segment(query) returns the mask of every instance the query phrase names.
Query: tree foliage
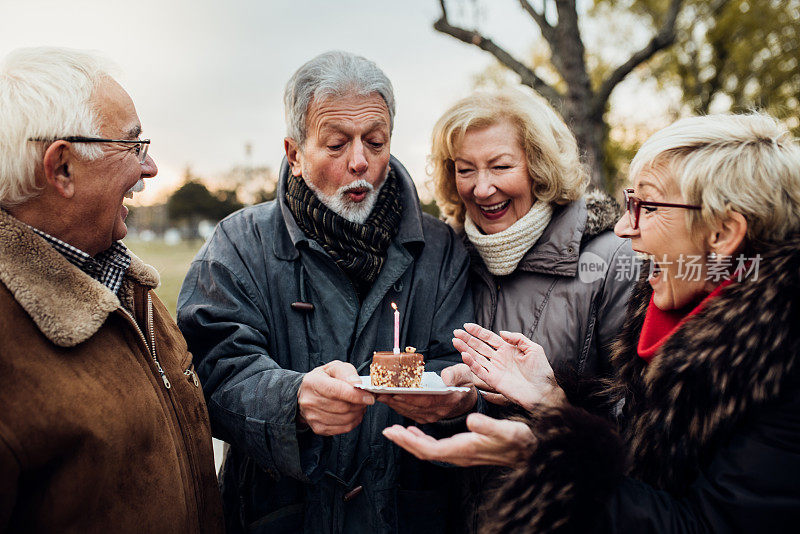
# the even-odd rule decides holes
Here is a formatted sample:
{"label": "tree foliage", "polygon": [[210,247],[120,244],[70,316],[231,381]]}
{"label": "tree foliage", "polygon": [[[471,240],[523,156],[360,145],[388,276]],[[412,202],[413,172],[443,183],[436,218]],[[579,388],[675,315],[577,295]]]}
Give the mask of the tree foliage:
{"label": "tree foliage", "polygon": [[[538,91],[560,112],[575,133],[592,171],[594,185],[609,185],[619,161],[630,156],[637,147],[636,136],[627,135],[624,143],[609,136],[608,116],[609,96],[616,86],[636,69],[640,80],[656,79],[661,89],[678,88],[681,99],[675,112],[683,114],[763,109],[784,120],[800,134],[800,68],[800,0],[598,0],[582,3],[587,9],[581,10],[575,0],[518,0],[519,7],[535,24],[530,37],[534,47],[529,57],[516,58],[476,29],[463,28],[450,23],[447,7],[478,5],[480,0],[439,0],[442,15],[434,24],[435,29],[488,52],[509,72],[516,74],[520,82]],[[616,33],[627,37],[647,31],[651,37],[644,46],[637,49],[623,42],[616,50],[617,61],[600,53],[598,43],[585,44],[576,20],[585,16],[608,29],[605,35]],[[503,85],[507,76],[496,67],[491,67],[478,78],[478,84]],[[620,32],[617,21],[622,14],[626,16],[627,31]],[[653,98],[671,99],[666,91]],[[618,57],[622,52],[628,59],[620,61]],[[490,3],[483,3],[484,9],[491,9]]]}
{"label": "tree foliage", "polygon": [[488,52],[503,65],[518,75],[521,83],[534,89],[552,104],[560,112],[572,129],[582,149],[595,186],[601,188],[606,186],[603,145],[608,132],[604,117],[611,92],[633,69],[647,61],[656,53],[670,46],[675,40],[675,22],[684,0],[668,0],[666,10],[659,18],[660,22],[645,45],[629,54],[626,59],[607,71],[600,79],[592,78],[579,22],[579,14],[576,0],[539,0],[536,5],[528,0],[518,0],[519,7],[534,23],[539,35],[532,33],[532,37],[541,37],[541,43],[549,49],[542,57],[549,56],[549,64],[557,75],[555,82],[547,80],[546,70],[528,65],[475,28],[465,28],[451,22],[448,13],[448,4],[458,4],[458,0],[439,0],[441,16],[434,24],[434,29]]}
{"label": "tree foliage", "polygon": [[235,190],[223,190],[214,194],[204,185],[195,179],[189,178],[182,186],[171,195],[167,203],[168,216],[171,221],[184,224],[194,229],[201,220],[216,222],[244,206],[237,198]]}
{"label": "tree foliage", "polygon": [[[800,133],[800,102],[800,71],[798,63],[800,56],[800,0],[694,0],[687,5],[678,22],[676,46],[654,63],[651,70],[663,85],[674,85],[680,87],[687,112],[701,114],[724,111],[743,112],[754,108],[762,109],[787,122],[796,133]],[[642,10],[651,0],[638,0],[633,7]]]}

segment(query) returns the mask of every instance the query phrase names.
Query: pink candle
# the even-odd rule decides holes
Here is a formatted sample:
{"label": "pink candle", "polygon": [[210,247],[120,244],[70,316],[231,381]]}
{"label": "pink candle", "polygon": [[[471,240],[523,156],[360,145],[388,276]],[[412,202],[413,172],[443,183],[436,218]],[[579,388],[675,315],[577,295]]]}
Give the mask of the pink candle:
{"label": "pink candle", "polygon": [[394,354],[400,354],[399,341],[399,312],[396,304],[392,301],[391,305],[394,310],[394,345],[393,350]]}

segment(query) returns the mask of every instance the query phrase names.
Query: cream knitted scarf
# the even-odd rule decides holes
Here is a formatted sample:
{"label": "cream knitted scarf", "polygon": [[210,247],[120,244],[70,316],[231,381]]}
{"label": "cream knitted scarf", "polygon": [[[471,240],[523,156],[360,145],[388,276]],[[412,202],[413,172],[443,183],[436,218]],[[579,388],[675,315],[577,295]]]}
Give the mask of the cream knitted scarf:
{"label": "cream knitted scarf", "polygon": [[549,203],[536,201],[527,214],[515,222],[508,228],[500,232],[492,234],[483,234],[470,218],[468,214],[465,219],[464,230],[469,240],[476,248],[491,274],[496,275],[506,275],[513,272],[524,255],[538,241],[551,219],[553,209]]}

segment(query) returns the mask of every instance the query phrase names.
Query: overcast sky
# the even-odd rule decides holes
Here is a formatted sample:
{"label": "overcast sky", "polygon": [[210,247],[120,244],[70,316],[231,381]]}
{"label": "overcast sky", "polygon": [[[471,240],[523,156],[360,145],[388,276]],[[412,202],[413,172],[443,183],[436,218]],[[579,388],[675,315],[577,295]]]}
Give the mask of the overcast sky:
{"label": "overcast sky", "polygon": [[[160,171],[143,198],[151,201],[154,194],[177,186],[188,164],[198,176],[218,174],[237,164],[278,165],[282,156],[284,129],[282,93],[286,80],[303,62],[324,51],[334,49],[350,50],[376,61],[394,83],[398,108],[392,151],[410,170],[419,184],[425,180],[425,163],[431,126],[448,105],[471,90],[473,76],[491,63],[491,58],[474,47],[464,45],[431,29],[439,9],[437,0],[282,0],[271,1],[149,0],[122,1],[108,0],[0,0],[0,55],[20,46],[54,45],[98,50],[121,66],[120,80],[133,98]],[[512,1],[498,0],[491,14],[486,12],[481,24],[512,49],[523,50],[531,44],[533,28]],[[251,143],[253,153],[248,163],[244,146]]]}

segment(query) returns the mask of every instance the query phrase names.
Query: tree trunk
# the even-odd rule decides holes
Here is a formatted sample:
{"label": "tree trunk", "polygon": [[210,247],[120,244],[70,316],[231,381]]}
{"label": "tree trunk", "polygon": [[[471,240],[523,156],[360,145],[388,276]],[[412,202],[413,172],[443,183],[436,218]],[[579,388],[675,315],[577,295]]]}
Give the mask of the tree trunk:
{"label": "tree trunk", "polygon": [[557,13],[557,23],[551,24],[546,18],[544,8],[538,10],[527,0],[518,0],[522,9],[535,21],[550,49],[552,63],[566,84],[566,93],[561,92],[540,78],[534,70],[527,66],[491,40],[477,31],[452,25],[448,19],[446,0],[439,0],[441,16],[433,25],[434,29],[490,53],[502,64],[520,76],[520,82],[532,88],[543,96],[562,116],[574,133],[591,177],[591,186],[602,190],[606,189],[604,144],[606,129],[604,116],[609,97],[614,87],[637,66],[646,61],[658,51],[670,46],[675,41],[675,22],[683,0],[671,0],[662,26],[645,47],[634,53],[604,79],[596,90],[592,87],[585,60],[585,49],[579,29],[576,0],[553,0]]}
{"label": "tree trunk", "polygon": [[604,140],[605,126],[602,117],[588,117],[585,112],[579,110],[570,112],[565,109],[564,116],[565,120],[574,133],[581,151],[582,158],[590,175],[590,187],[605,190],[607,186],[605,174],[605,167]]}
{"label": "tree trunk", "polygon": [[566,93],[561,101],[563,109],[559,110],[562,116],[575,135],[585,163],[590,174],[590,186],[604,190],[605,186],[603,139],[604,124],[603,113],[596,113],[593,104],[595,98],[585,61],[585,50],[580,31],[575,3],[563,0],[556,3],[558,18],[558,24],[548,32],[552,63],[566,83]]}

